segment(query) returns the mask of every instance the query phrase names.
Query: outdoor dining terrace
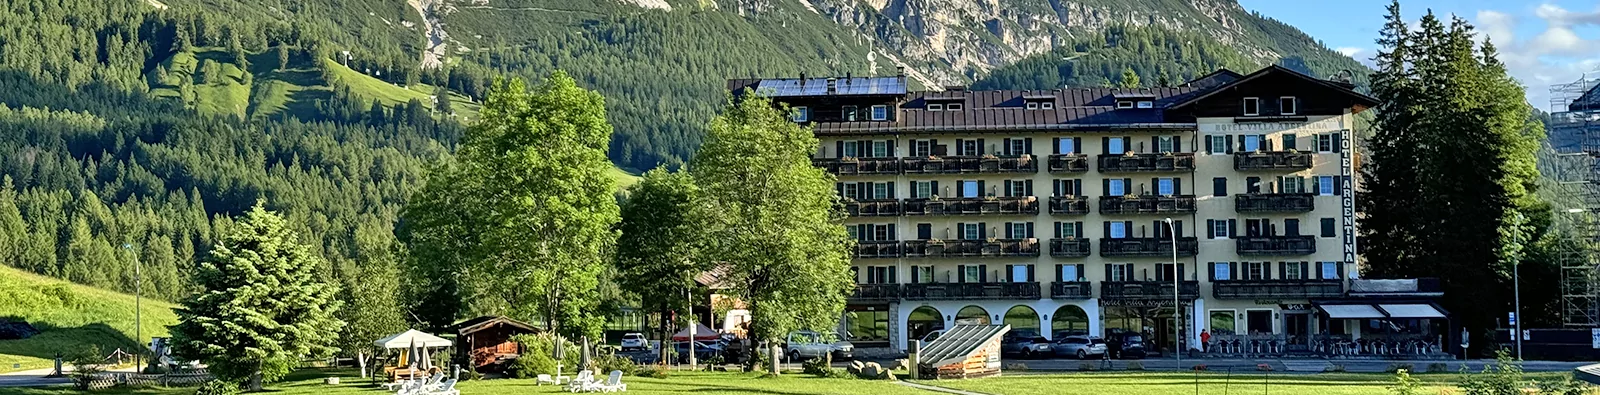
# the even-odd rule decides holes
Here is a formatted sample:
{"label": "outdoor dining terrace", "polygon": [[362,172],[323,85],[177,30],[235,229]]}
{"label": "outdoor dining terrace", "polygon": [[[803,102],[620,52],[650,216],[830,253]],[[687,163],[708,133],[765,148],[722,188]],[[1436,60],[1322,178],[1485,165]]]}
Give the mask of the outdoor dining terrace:
{"label": "outdoor dining terrace", "polygon": [[1039,167],[1034,155],[1022,155],[945,156],[909,157],[901,159],[903,172],[907,174],[952,174],[975,173],[1036,173]]}
{"label": "outdoor dining terrace", "polygon": [[992,197],[954,198],[922,199],[908,199],[904,201],[903,208],[906,215],[1002,215],[1006,214],[1017,215],[1035,215],[1039,213],[1038,199],[1033,196],[1007,197]]}

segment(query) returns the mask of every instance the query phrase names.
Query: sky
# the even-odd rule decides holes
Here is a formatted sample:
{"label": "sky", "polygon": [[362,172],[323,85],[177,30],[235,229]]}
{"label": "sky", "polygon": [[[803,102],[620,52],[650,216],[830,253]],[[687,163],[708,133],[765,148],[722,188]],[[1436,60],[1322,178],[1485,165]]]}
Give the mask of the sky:
{"label": "sky", "polygon": [[[1448,15],[1460,16],[1473,24],[1481,39],[1487,37],[1495,44],[1512,75],[1526,87],[1529,101],[1534,107],[1549,112],[1551,108],[1551,85],[1577,81],[1588,71],[1591,78],[1600,78],[1600,9],[1600,0],[1401,0],[1401,13],[1412,25],[1429,10],[1448,19]],[[1375,42],[1390,0],[1238,0],[1244,8],[1295,26],[1334,49],[1370,65],[1376,46]]]}

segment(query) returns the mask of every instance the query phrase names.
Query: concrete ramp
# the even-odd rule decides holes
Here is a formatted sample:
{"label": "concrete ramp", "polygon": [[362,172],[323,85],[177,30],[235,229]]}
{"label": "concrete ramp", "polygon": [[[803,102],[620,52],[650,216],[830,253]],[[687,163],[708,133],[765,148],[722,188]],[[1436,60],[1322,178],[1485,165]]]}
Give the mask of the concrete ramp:
{"label": "concrete ramp", "polygon": [[1579,367],[1574,369],[1574,376],[1578,379],[1596,385],[1600,385],[1600,364],[1592,364]]}

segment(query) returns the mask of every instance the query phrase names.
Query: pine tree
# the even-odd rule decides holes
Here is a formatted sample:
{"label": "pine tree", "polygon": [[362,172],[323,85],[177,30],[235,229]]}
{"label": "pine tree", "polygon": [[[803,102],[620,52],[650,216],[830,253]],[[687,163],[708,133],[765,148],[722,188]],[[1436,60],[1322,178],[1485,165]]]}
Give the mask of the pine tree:
{"label": "pine tree", "polygon": [[287,70],[290,58],[287,46],[283,44],[278,44],[277,49],[278,66],[277,70],[281,72]]}
{"label": "pine tree", "polygon": [[1140,77],[1131,67],[1124,69],[1121,75],[1121,79],[1118,87],[1126,89],[1138,88],[1140,85]]}
{"label": "pine tree", "polygon": [[221,379],[238,383],[248,382],[249,389],[259,390],[263,381],[274,381],[286,374],[303,359],[325,356],[334,351],[331,346],[344,323],[335,317],[342,304],[336,297],[340,287],[326,282],[317,272],[322,260],[311,254],[278,214],[269,211],[259,202],[222,236],[208,257],[199,265],[194,281],[203,291],[184,301],[178,313],[180,322],[171,328],[174,352],[184,358],[204,361],[211,373]]}
{"label": "pine tree", "polygon": [[435,88],[434,95],[434,108],[438,114],[446,118],[454,117],[454,113],[450,99],[449,90],[442,86],[440,86]]}

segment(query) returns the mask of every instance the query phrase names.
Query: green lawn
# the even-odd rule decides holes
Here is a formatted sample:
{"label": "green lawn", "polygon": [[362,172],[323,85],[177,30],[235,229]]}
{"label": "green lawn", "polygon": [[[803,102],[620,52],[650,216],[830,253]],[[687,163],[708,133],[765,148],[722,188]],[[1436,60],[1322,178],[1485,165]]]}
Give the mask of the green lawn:
{"label": "green lawn", "polygon": [[[999,395],[1019,395],[1076,393],[1099,395],[1128,395],[1195,394],[1198,381],[1198,395],[1217,394],[1352,395],[1389,394],[1387,387],[1392,384],[1393,376],[1386,374],[1303,374],[1274,372],[1269,375],[1253,371],[1229,375],[1218,372],[1185,373],[1125,372],[1046,374],[1015,373],[999,377],[963,380],[924,381],[928,384]],[[1460,377],[1456,374],[1418,374],[1413,376],[1427,383],[1421,394],[1438,394],[1447,388],[1459,392],[1453,385]],[[1568,373],[1528,374],[1530,379],[1552,379]]]}
{"label": "green lawn", "polygon": [[[134,296],[43,277],[5,266],[0,266],[0,302],[0,318],[20,318],[43,332],[24,340],[0,340],[0,372],[20,370],[52,367],[52,359],[57,352],[69,353],[87,344],[98,344],[106,354],[117,348],[132,349],[142,342],[134,342]],[[145,298],[143,302],[143,339],[167,336],[166,326],[176,324],[177,318],[173,311],[174,305]]]}

